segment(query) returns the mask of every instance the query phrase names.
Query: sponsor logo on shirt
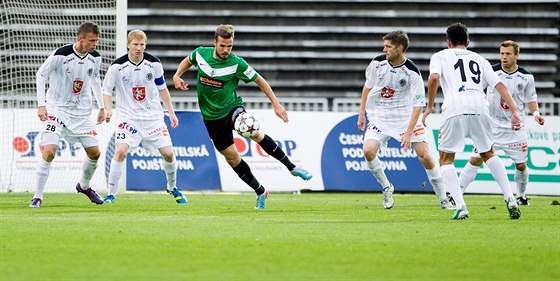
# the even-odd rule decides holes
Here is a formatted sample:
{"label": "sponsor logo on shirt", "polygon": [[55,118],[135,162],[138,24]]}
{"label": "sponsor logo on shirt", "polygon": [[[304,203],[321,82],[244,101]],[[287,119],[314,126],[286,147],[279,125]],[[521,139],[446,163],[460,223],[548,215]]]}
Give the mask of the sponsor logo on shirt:
{"label": "sponsor logo on shirt", "polygon": [[223,87],[224,82],[222,81],[217,80],[201,76],[200,77],[200,83],[203,85],[211,87],[216,88],[222,89]]}
{"label": "sponsor logo on shirt", "polygon": [[500,99],[500,107],[502,110],[509,111],[510,109],[506,102],[504,101],[506,100]]}
{"label": "sponsor logo on shirt", "polygon": [[391,99],[394,95],[395,94],[395,90],[391,88],[386,86],[381,91],[380,96],[385,99]]}
{"label": "sponsor logo on shirt", "polygon": [[75,79],[73,83],[73,92],[75,96],[79,95],[83,87],[84,82],[82,80],[76,79]]}
{"label": "sponsor logo on shirt", "polygon": [[133,99],[139,102],[143,102],[146,98],[146,92],[145,87],[132,87],[132,93]]}

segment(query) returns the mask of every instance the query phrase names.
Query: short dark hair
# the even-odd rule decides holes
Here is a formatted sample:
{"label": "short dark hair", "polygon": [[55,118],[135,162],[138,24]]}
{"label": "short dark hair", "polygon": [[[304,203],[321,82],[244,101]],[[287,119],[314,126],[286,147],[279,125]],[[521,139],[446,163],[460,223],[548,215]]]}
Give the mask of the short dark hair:
{"label": "short dark hair", "polygon": [[234,36],[234,28],[232,25],[226,24],[220,24],[216,29],[214,37],[215,40],[218,40],[218,37],[225,39],[233,38]]}
{"label": "short dark hair", "polygon": [[518,43],[512,40],[506,40],[500,44],[500,47],[513,47],[514,53],[514,55],[518,55],[520,52],[520,47]]}
{"label": "short dark hair", "polygon": [[409,39],[407,33],[401,30],[397,30],[389,33],[384,36],[383,35],[383,40],[388,40],[390,41],[397,46],[403,46],[403,52],[404,52],[408,49],[409,45]]}
{"label": "short dark hair", "polygon": [[469,35],[467,27],[465,24],[459,22],[451,25],[447,28],[446,34],[447,40],[449,40],[453,46],[462,45],[466,46],[469,39]]}
{"label": "short dark hair", "polygon": [[100,29],[98,25],[96,23],[92,22],[85,22],[81,24],[78,30],[78,35],[83,35],[91,33],[93,33],[98,36],[100,35]]}

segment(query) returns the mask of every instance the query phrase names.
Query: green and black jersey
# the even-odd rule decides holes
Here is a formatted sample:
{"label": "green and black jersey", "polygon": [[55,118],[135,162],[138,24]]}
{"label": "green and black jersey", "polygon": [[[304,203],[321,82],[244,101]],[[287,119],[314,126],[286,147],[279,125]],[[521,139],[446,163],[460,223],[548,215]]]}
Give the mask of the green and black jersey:
{"label": "green and black jersey", "polygon": [[189,59],[191,64],[198,67],[197,82],[197,91],[200,110],[204,120],[215,120],[225,117],[235,107],[244,105],[241,97],[237,95],[236,91],[240,79],[246,83],[254,81],[258,77],[258,73],[249,66],[245,60],[232,53],[230,53],[227,59],[223,60],[213,58],[214,47],[199,47],[190,54]]}

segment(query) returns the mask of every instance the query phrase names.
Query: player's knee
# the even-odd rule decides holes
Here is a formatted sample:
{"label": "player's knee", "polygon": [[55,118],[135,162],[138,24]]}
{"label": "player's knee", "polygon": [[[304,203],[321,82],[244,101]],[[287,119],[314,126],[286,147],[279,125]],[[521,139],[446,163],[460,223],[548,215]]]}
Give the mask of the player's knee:
{"label": "player's knee", "polygon": [[472,157],[469,159],[469,163],[474,166],[479,166],[483,163],[483,159],[481,158]]}
{"label": "player's knee", "polygon": [[524,171],[528,168],[527,167],[525,162],[521,163],[517,163],[515,164],[516,166],[516,170],[520,171]]}
{"label": "player's knee", "polygon": [[113,159],[114,159],[118,162],[122,162],[126,158],[127,152],[125,151],[120,150],[116,150],[114,154]]}
{"label": "player's knee", "polygon": [[98,160],[101,154],[98,148],[99,147],[90,147],[85,149],[86,151],[87,157],[92,160]]}

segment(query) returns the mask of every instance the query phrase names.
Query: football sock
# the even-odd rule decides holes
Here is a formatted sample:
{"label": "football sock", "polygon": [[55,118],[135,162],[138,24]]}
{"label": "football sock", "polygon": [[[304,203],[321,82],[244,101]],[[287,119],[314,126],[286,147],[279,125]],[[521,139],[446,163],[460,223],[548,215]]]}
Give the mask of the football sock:
{"label": "football sock", "polygon": [[167,181],[168,185],[167,190],[172,190],[175,186],[176,188],[177,170],[177,163],[174,158],[172,162],[166,162],[164,159],[163,164],[163,168],[166,174]]}
{"label": "football sock", "polygon": [[51,162],[47,162],[41,157],[39,157],[39,159],[37,163],[36,172],[36,190],[34,196],[34,198],[40,198],[42,199],[45,186],[47,180],[49,175],[51,166]]}
{"label": "football sock", "polygon": [[93,160],[86,157],[86,159],[83,164],[82,169],[82,177],[80,181],[80,184],[83,189],[85,189],[89,188],[90,184],[90,180],[91,180],[95,171],[96,170],[98,161],[97,160]]}
{"label": "football sock", "polygon": [[123,167],[125,163],[125,161],[121,162],[119,162],[114,159],[112,159],[108,179],[108,195],[116,195],[118,188],[118,183],[120,178],[122,174]]}
{"label": "football sock", "polygon": [[461,191],[464,195],[464,193],[469,185],[469,184],[473,182],[476,176],[479,167],[471,164],[469,161],[463,169],[460,174],[459,179]]}
{"label": "football sock", "polygon": [[527,189],[528,177],[528,170],[526,169],[522,171],[516,169],[515,172],[514,177],[515,181],[517,184],[517,197],[525,197],[526,187]]}
{"label": "football sock", "polygon": [[257,195],[263,194],[265,191],[264,187],[263,187],[253,175],[249,166],[242,158],[241,161],[236,167],[233,167],[233,169],[244,182],[254,189]]}
{"label": "football sock", "polygon": [[277,144],[272,138],[265,134],[263,140],[261,140],[258,144],[262,147],[265,152],[273,157],[278,160],[287,167],[289,171],[292,171],[295,167],[295,166],[289,159],[285,153]]}
{"label": "football sock", "polygon": [[433,188],[436,195],[439,199],[441,202],[441,200],[445,200],[447,199],[446,192],[444,187],[439,169],[436,165],[434,168],[430,169],[426,169],[426,172],[429,180]]}
{"label": "football sock", "polygon": [[442,165],[441,168],[442,181],[445,187],[447,187],[456,204],[457,208],[463,206],[467,207],[460,190],[459,183],[459,179],[455,168],[453,164],[449,164],[447,165]]}
{"label": "football sock", "polygon": [[368,166],[370,171],[374,176],[382,187],[383,188],[390,186],[390,183],[383,170],[383,168],[381,162],[377,156],[373,159],[373,160],[368,162]]}
{"label": "football sock", "polygon": [[486,161],[486,163],[491,172],[494,178],[497,182],[501,189],[504,195],[504,198],[507,202],[508,198],[513,198],[513,194],[511,188],[505,167],[501,160],[500,160],[498,156],[494,156]]}

